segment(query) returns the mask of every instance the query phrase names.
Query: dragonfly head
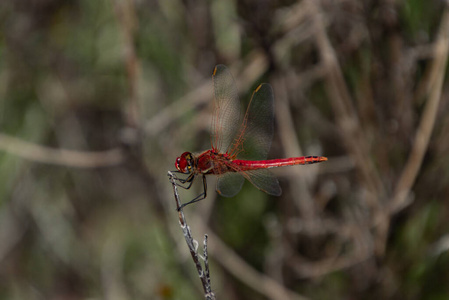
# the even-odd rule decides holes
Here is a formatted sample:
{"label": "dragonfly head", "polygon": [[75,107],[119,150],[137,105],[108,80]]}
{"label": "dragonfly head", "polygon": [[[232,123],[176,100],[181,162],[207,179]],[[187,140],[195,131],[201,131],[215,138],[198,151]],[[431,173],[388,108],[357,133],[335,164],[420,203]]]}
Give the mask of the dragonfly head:
{"label": "dragonfly head", "polygon": [[192,153],[188,152],[184,152],[181,156],[176,159],[175,166],[177,170],[183,173],[191,173],[193,170],[194,163],[194,159]]}

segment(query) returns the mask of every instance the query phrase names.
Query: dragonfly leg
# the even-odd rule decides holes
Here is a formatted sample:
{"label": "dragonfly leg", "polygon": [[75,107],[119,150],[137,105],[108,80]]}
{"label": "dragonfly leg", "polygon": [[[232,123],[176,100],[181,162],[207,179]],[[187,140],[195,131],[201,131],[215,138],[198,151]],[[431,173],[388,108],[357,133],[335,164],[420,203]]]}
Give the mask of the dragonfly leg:
{"label": "dragonfly leg", "polygon": [[207,183],[205,175],[202,176],[203,182],[203,193],[202,193],[196,197],[192,200],[186,203],[181,205],[178,210],[178,211],[182,209],[183,208],[188,205],[202,200],[206,198],[207,194]]}
{"label": "dragonfly leg", "polygon": [[[184,189],[190,189],[190,188],[192,185],[195,177],[193,173],[192,173],[185,179],[183,179],[176,176],[173,176],[173,177],[176,181],[175,181],[175,185]],[[183,185],[187,183],[189,185],[185,186]],[[176,182],[177,181],[180,182],[180,184]],[[173,171],[173,172],[177,172],[178,173],[177,171]]]}

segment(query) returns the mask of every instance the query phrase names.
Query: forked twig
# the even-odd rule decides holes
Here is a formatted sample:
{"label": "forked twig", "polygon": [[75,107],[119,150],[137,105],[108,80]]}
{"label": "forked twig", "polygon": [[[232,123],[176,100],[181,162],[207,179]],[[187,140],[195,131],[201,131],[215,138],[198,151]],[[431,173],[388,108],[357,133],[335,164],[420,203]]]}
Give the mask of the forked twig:
{"label": "forked twig", "polygon": [[199,260],[199,256],[197,250],[197,241],[193,239],[190,231],[190,227],[188,226],[183,212],[182,207],[177,188],[175,181],[175,175],[169,171],[168,174],[171,184],[172,182],[176,204],[176,206],[178,213],[180,225],[184,235],[187,244],[189,248],[190,253],[195,264],[202,284],[205,295],[205,299],[210,300],[217,299],[211,289],[210,278],[207,249],[207,234],[205,235],[204,242],[204,257],[201,258],[204,260],[204,270]]}

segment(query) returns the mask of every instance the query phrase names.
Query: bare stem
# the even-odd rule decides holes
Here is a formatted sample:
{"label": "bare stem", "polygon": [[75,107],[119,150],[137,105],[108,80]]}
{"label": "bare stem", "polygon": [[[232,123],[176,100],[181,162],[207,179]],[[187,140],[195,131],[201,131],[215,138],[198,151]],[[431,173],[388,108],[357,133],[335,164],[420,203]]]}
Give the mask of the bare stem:
{"label": "bare stem", "polygon": [[197,241],[193,240],[190,228],[187,224],[182,208],[182,206],[177,188],[176,181],[175,183],[176,177],[173,173],[169,171],[168,173],[169,179],[173,186],[174,193],[179,219],[180,225],[182,230],[192,258],[195,265],[202,284],[206,299],[211,300],[216,299],[214,294],[211,289],[209,267],[208,263],[207,244],[207,235],[205,235],[204,242],[204,271],[200,262],[198,253],[196,245],[198,245]]}

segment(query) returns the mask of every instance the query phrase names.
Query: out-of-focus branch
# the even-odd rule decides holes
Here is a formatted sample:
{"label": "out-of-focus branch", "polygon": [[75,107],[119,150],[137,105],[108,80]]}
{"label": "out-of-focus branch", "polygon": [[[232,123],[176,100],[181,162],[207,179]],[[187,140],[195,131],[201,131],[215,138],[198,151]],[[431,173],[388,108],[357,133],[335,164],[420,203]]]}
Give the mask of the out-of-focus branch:
{"label": "out-of-focus branch", "polygon": [[46,147],[25,141],[0,133],[0,149],[9,153],[35,162],[81,168],[87,168],[108,167],[117,165],[123,162],[125,158],[123,151],[119,148],[103,151],[89,152],[61,149]]}
{"label": "out-of-focus branch", "polygon": [[20,241],[24,235],[27,227],[23,220],[19,220],[10,207],[7,207],[0,210],[0,241],[1,239],[0,248],[0,262],[1,264],[14,248]]}
{"label": "out-of-focus branch", "polygon": [[444,78],[449,52],[449,4],[446,4],[434,49],[434,58],[433,63],[429,66],[430,70],[429,90],[428,100],[425,106],[419,126],[417,130],[413,146],[409,157],[394,191],[393,199],[391,202],[390,211],[393,213],[399,210],[406,205],[409,201],[407,201],[410,191],[415,181],[422,164],[423,158],[427,149],[432,131],[434,126],[439,104],[441,98]]}
{"label": "out-of-focus branch", "polygon": [[[293,120],[290,113],[288,100],[286,94],[286,89],[285,80],[280,79],[274,82],[274,87],[277,92],[276,111],[276,116],[282,116],[282,118],[278,118],[278,131],[285,151],[286,157],[303,156],[299,142],[296,137]],[[300,168],[289,169],[293,176],[288,176],[291,188],[296,197],[294,197],[294,202],[298,208],[300,216],[306,221],[311,222],[316,218],[316,213],[313,199],[306,180],[304,176],[304,169]]]}
{"label": "out-of-focus branch", "polygon": [[376,175],[374,167],[369,159],[369,150],[365,140],[362,137],[361,127],[352,104],[351,97],[345,82],[335,51],[332,46],[326,32],[322,13],[316,2],[312,1],[307,1],[308,5],[312,8],[316,30],[315,34],[317,46],[320,52],[321,58],[327,70],[325,78],[326,89],[335,113],[336,120],[348,151],[356,162],[356,166],[363,178],[367,189],[372,194],[366,199],[370,200],[369,204],[374,208],[380,204],[376,200],[378,195],[383,193],[383,187],[380,178]]}
{"label": "out-of-focus branch", "polygon": [[376,243],[375,254],[381,256],[384,252],[385,238],[387,235],[389,224],[389,216],[382,203],[382,199],[386,199],[387,195],[377,170],[370,155],[370,146],[367,140],[364,136],[361,125],[352,102],[351,96],[335,51],[326,32],[324,16],[318,2],[310,0],[306,2],[312,7],[316,31],[315,35],[317,47],[320,53],[321,59],[327,70],[325,78],[325,87],[332,106],[334,111],[336,122],[347,150],[355,162],[356,168],[361,177],[361,181],[366,191],[365,196],[362,198],[372,211],[372,219],[370,222],[376,224],[377,228],[375,236]]}
{"label": "out-of-focus branch", "polygon": [[[211,252],[224,269],[225,269],[241,281],[256,291],[264,295],[270,299],[281,300],[307,300],[308,298],[289,290],[271,278],[258,272],[248,264],[239,256],[221,241],[218,237],[211,233],[208,234],[214,242],[209,247]],[[207,227],[204,223],[203,227]]]}
{"label": "out-of-focus branch", "polygon": [[288,257],[289,265],[297,274],[298,278],[314,278],[323,276],[336,271],[352,267],[364,261],[366,261],[373,256],[373,245],[370,235],[365,228],[357,224],[343,223],[333,220],[322,220],[320,231],[334,234],[336,240],[326,253],[326,257],[316,261],[310,261],[300,257],[293,249],[289,249],[285,252],[292,254]]}
{"label": "out-of-focus branch", "polygon": [[135,42],[134,38],[136,30],[138,27],[138,19],[136,14],[134,1],[130,0],[113,0],[113,4],[115,9],[115,13],[119,22],[119,25],[122,31],[123,39],[124,58],[127,72],[127,76],[129,88],[129,100],[127,103],[127,125],[136,128],[139,124],[139,114],[138,91],[138,82],[140,71],[140,65],[135,49]]}

